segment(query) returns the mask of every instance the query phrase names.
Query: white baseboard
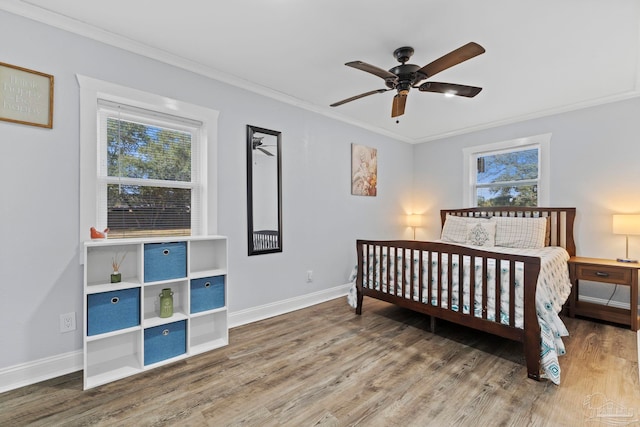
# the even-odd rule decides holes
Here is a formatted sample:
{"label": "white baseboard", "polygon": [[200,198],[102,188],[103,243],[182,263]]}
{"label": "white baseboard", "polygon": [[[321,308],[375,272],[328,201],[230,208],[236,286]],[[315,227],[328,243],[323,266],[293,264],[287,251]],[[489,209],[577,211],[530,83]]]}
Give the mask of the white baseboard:
{"label": "white baseboard", "polygon": [[66,374],[83,369],[83,352],[80,350],[71,352],[42,359],[14,366],[0,370],[0,393],[15,389]]}
{"label": "white baseboard", "polygon": [[[79,350],[5,368],[0,370],[0,393],[12,390],[83,369],[83,350]],[[229,314],[229,327],[235,327],[294,311],[347,295],[351,284],[344,284],[336,287],[290,299],[244,310]]]}
{"label": "white baseboard", "polygon": [[[340,286],[293,298],[243,310],[229,314],[229,327],[231,328],[254,322],[283,314],[301,309],[324,302],[341,297],[346,296],[352,284],[350,283]],[[345,305],[347,304],[345,299]]]}

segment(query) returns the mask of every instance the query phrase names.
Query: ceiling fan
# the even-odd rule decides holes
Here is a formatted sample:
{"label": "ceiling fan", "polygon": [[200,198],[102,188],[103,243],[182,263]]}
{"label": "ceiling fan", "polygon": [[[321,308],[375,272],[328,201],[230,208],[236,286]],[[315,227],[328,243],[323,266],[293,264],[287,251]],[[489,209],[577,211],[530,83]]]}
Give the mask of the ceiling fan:
{"label": "ceiling fan", "polygon": [[253,150],[258,150],[262,152],[268,156],[274,156],[274,154],[270,152],[265,148],[263,147],[267,147],[270,145],[264,145],[263,141],[264,137],[259,137],[253,136],[252,139],[252,146]]}
{"label": "ceiling fan", "polygon": [[395,50],[393,55],[402,64],[392,68],[388,71],[361,61],[354,61],[346,63],[345,65],[368,72],[384,79],[387,88],[370,91],[333,103],[330,107],[335,107],[367,96],[392,90],[398,90],[393,100],[391,117],[397,117],[404,114],[407,96],[411,88],[416,88],[422,92],[434,92],[457,96],[472,97],[476,96],[483,88],[449,83],[435,82],[428,81],[420,83],[440,72],[481,54],[485,52],[485,48],[474,42],[470,42],[422,67],[412,64],[405,64],[414,53],[413,47],[402,47]]}

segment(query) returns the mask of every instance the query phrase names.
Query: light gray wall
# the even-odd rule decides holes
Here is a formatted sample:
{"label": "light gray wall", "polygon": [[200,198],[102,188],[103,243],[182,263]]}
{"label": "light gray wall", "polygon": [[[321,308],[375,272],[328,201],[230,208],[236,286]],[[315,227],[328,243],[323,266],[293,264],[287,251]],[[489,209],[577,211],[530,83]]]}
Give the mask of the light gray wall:
{"label": "light gray wall", "polygon": [[[0,320],[3,349],[0,353],[0,369],[82,349],[81,327],[74,333],[59,334],[58,323],[60,313],[77,312],[78,326],[82,324],[82,270],[79,261],[79,144],[92,144],[96,141],[79,141],[79,94],[76,73],[219,110],[218,165],[211,172],[219,175],[218,233],[229,236],[229,308],[232,312],[268,304],[344,284],[355,261],[355,238],[398,238],[408,231],[397,221],[410,194],[412,146],[137,55],[0,11],[1,61],[55,75],[54,128],[49,130],[0,121],[0,177],[3,181],[0,208],[0,281],[2,292],[0,300]],[[283,253],[248,257],[246,227],[246,124],[282,131],[283,181]],[[350,143],[369,145],[379,150],[379,190],[376,198],[350,196]],[[314,282],[306,283],[306,270],[314,270]]]}
{"label": "light gray wall", "polygon": [[[503,126],[415,146],[413,166],[415,171],[414,181],[417,209],[426,211],[429,226],[418,231],[423,238],[436,238],[440,231],[439,209],[460,207],[462,203],[463,148],[478,145],[547,133],[551,133],[551,183],[550,206],[577,207],[575,233],[578,255],[588,257],[615,258],[625,255],[625,237],[612,234],[612,214],[617,213],[640,213],[640,97],[627,100]],[[584,295],[607,299],[611,294],[611,288],[586,286]],[[630,236],[630,257],[640,258],[640,236]],[[616,294],[615,300],[628,300],[627,288]]]}

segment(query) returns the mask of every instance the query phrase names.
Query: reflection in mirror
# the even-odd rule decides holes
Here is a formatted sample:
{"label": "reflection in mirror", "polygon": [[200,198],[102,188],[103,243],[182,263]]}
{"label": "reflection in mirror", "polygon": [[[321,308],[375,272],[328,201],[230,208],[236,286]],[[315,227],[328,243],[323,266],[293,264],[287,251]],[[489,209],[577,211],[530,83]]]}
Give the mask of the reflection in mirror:
{"label": "reflection in mirror", "polygon": [[248,216],[248,254],[253,255],[270,253],[282,251],[281,187],[281,132],[266,129],[247,125],[247,194]]}

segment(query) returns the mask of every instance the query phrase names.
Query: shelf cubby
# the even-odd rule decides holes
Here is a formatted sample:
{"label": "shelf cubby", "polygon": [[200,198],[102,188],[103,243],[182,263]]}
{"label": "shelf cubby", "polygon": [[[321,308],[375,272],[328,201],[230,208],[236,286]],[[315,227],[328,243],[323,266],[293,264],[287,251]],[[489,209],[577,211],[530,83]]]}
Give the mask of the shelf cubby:
{"label": "shelf cubby", "polygon": [[202,277],[220,275],[226,274],[227,264],[227,250],[226,239],[194,239],[189,242],[189,269],[191,277]]}
{"label": "shelf cubby", "polygon": [[226,310],[219,310],[211,312],[203,313],[192,316],[190,323],[189,341],[190,354],[197,354],[219,347],[228,345],[228,330]]}
{"label": "shelf cubby", "polygon": [[[153,326],[164,323],[169,323],[176,320],[186,318],[188,313],[188,282],[184,280],[170,282],[150,285],[148,284],[143,287],[143,305],[144,309],[143,316],[143,322],[145,327],[150,326],[153,322]],[[167,288],[173,291],[173,316],[166,318],[160,318],[160,295],[162,290]]]}
{"label": "shelf cubby", "polygon": [[86,343],[85,356],[84,387],[85,389],[106,383],[138,373],[142,371],[141,354],[141,337],[139,328],[131,332],[109,336],[105,338],[92,340]]}

